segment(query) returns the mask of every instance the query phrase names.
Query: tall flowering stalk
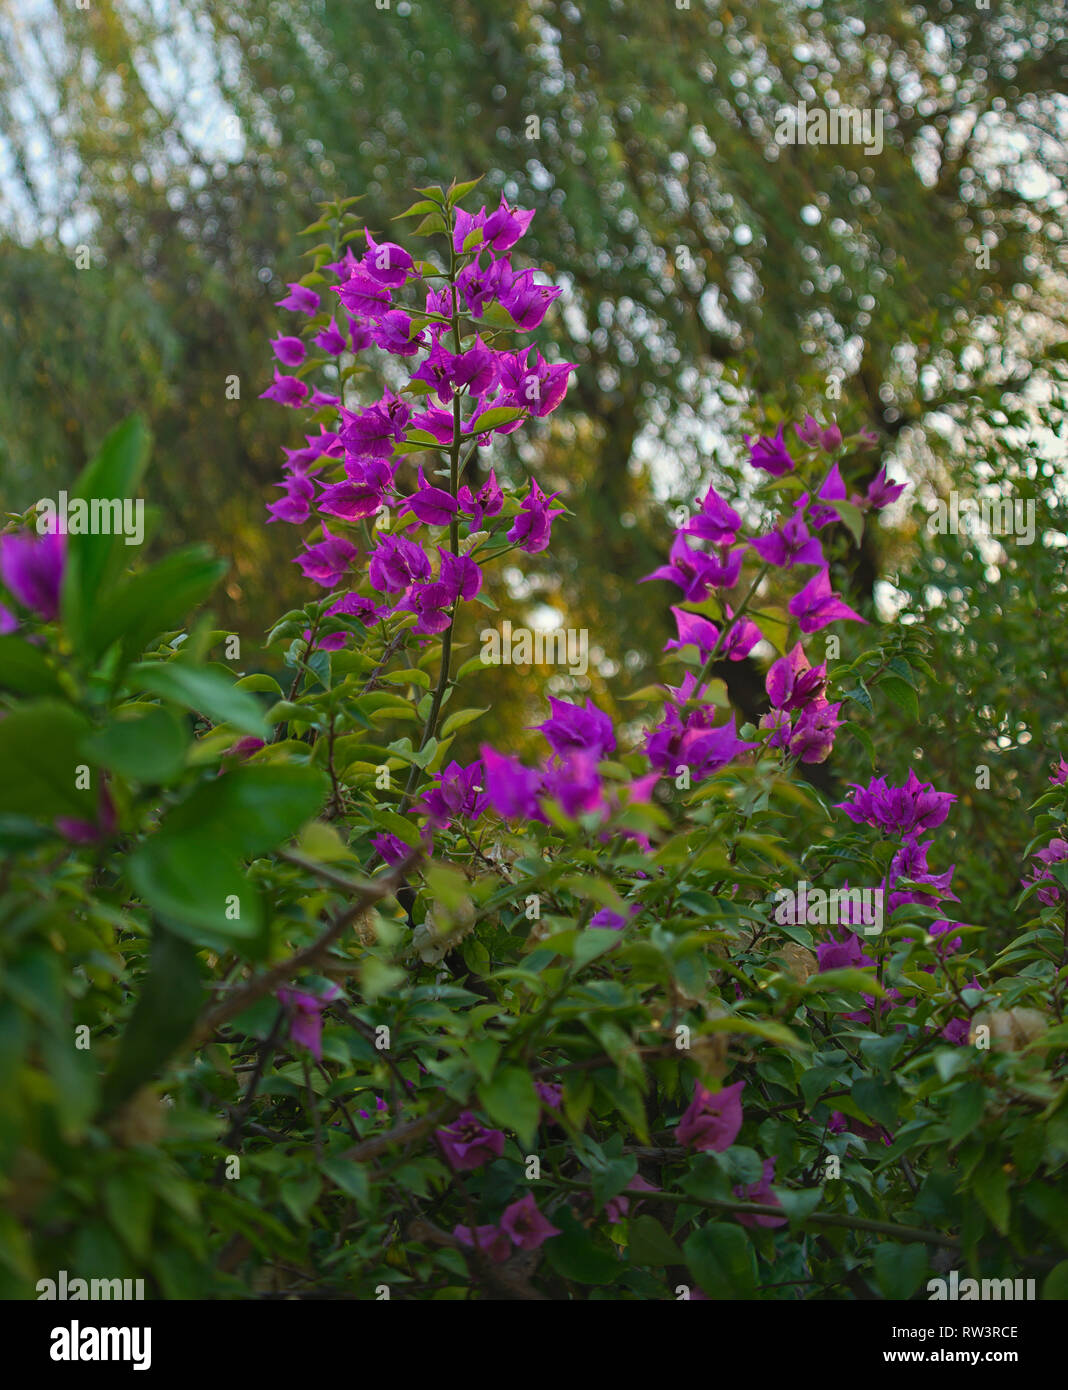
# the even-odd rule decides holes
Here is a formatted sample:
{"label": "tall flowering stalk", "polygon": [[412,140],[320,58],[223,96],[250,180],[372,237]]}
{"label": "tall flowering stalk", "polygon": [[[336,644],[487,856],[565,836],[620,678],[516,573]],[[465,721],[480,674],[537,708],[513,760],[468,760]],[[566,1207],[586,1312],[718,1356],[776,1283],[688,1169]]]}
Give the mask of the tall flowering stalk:
{"label": "tall flowering stalk", "polygon": [[[295,558],[307,578],[330,592],[319,628],[306,633],[307,649],[335,650],[382,624],[386,655],[397,652],[408,628],[418,640],[441,636],[440,670],[421,735],[420,751],[435,735],[450,677],[454,622],[458,608],[481,592],[484,564],[514,548],[535,554],[547,548],[558,507],[532,477],[523,488],[502,488],[493,469],[475,480],[478,453],[532,419],[548,417],[564,399],[572,363],[550,363],[528,343],[503,346],[536,330],[561,290],[512,265],[511,253],[534,217],[501,199],[497,209],[472,214],[458,205],[475,184],[428,190],[406,215],[423,215],[417,234],[445,238],[444,260],[417,260],[397,242],[376,239],[370,229],[346,234],[347,245],[307,279],[334,279],[323,294],[306,283],[292,284],[278,306],[307,320],[301,334],[274,339],[275,357],[302,375],[279,372],[263,396],[312,413],[320,431],[307,435],[305,448],[286,451],[281,498],[268,506],[272,519],[299,526],[317,518],[319,535]],[[364,370],[361,358],[376,348],[396,385],[367,405],[346,397],[347,383]],[[326,365],[336,392],[308,387],[306,375]],[[412,479],[411,458],[429,458]],[[308,357],[308,341],[324,356]],[[413,763],[408,792],[419,776]]]}

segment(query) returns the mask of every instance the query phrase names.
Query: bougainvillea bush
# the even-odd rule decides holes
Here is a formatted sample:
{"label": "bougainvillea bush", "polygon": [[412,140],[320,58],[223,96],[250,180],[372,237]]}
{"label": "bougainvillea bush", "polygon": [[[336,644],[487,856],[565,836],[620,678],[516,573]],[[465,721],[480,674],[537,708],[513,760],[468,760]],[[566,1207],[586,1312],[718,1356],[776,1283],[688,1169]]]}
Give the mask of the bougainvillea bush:
{"label": "bougainvillea bush", "polygon": [[[567,498],[493,468],[498,436],[538,429],[566,394],[573,364],[546,360],[533,337],[562,291],[521,261],[530,210],[480,206],[471,184],[420,190],[408,247],[361,227],[351,199],[323,208],[312,265],[281,301],[273,381],[263,393],[299,420],[264,524],[288,526],[310,596],[253,651],[197,614],[227,566],[194,546],[131,574],[122,537],[12,523],[0,540],[0,799],[2,1279],[6,1295],[31,1298],[41,1278],[142,1278],[152,1298],[821,1299],[925,1297],[933,1277],[1035,1278],[1047,1298],[1068,1291],[1064,1005],[1068,955],[1068,768],[1055,748],[1020,879],[1016,940],[995,956],[939,843],[960,789],[879,775],[866,734],[843,738],[861,695],[924,698],[923,633],[856,612],[835,588],[841,557],[903,486],[881,474],[860,494],[842,472],[866,440],[812,417],[746,438],[748,463],[728,499],[712,486],[679,516],[646,592],[676,616],[661,686],[631,692],[634,721],[617,728],[581,690],[548,699],[521,747],[497,749],[479,740],[479,630],[497,623],[483,575],[541,553],[567,521]],[[83,503],[138,495],[149,443],[136,419],[117,428],[71,494]],[[766,671],[767,713],[740,726],[717,670],[750,657]],[[841,799],[822,797],[805,775],[833,753]]]}

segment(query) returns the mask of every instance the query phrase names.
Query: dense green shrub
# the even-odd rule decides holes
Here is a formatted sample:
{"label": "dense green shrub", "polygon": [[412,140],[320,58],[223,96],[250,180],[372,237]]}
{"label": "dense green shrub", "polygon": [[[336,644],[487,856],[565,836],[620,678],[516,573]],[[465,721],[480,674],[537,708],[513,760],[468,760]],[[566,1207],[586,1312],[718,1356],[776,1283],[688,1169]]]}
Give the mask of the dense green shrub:
{"label": "dense green shrub", "polygon": [[[568,373],[506,347],[540,287],[493,276],[523,215],[513,208],[474,217],[458,207],[470,188],[422,190],[420,234],[446,237],[441,260],[343,253],[363,233],[344,203],[327,210],[317,231],[332,236],[291,296],[310,337],[329,343],[328,263],[345,298],[389,292],[358,324],[407,369],[409,390],[357,399],[363,372],[345,351],[307,356],[275,392],[326,428],[336,405],[309,396],[304,377],[319,367],[345,398],[340,439],[287,465],[288,520],[322,524],[300,563],[328,595],[284,616],[254,654],[195,615],[226,567],[194,547],[131,575],[121,535],[6,533],[0,672],[0,998],[3,1293],[28,1298],[44,1277],[144,1278],[152,1297],[719,1298],[913,1297],[940,1273],[1038,1278],[1048,1298],[1065,1294],[1068,1202],[1058,1184],[1068,1153],[1064,1068],[1068,790],[1055,771],[1026,850],[1037,873],[1020,900],[1013,946],[993,960],[940,840],[958,810],[958,787],[873,777],[862,730],[851,796],[833,808],[796,771],[825,759],[861,689],[908,700],[927,667],[920,628],[868,625],[856,660],[807,663],[828,625],[858,617],[831,592],[831,573],[888,491],[849,497],[835,460],[858,442],[806,420],[791,454],[780,436],[753,442],[750,461],[770,477],[736,503],[756,532],[744,542],[742,515],[711,489],[683,521],[670,554],[682,597],[669,685],[629,693],[647,717],[617,731],[593,706],[558,700],[521,760],[488,748],[464,766],[449,751],[477,727],[479,655],[457,662],[452,629],[461,605],[477,600],[479,566],[545,545],[564,508],[531,487],[501,493],[480,462],[493,437],[551,409]],[[149,444],[136,419],[115,430],[71,497],[136,498]],[[739,729],[712,663],[764,643],[770,714]],[[819,915],[820,893],[847,887],[884,895],[865,921],[855,898],[837,923]],[[401,538],[411,547],[404,586],[373,582]],[[423,281],[436,300],[387,308],[392,291]]]}

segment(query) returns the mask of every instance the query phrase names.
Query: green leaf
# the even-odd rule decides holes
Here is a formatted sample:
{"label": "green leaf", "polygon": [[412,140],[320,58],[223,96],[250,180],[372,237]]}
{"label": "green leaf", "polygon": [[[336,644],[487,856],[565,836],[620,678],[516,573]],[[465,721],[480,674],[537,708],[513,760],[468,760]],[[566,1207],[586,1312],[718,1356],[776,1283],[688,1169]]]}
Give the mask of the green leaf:
{"label": "green leaf", "polygon": [[874,706],[869,692],[863,680],[858,680],[857,686],[843,692],[843,698],[852,700],[861,705],[870,713],[874,713]]}
{"label": "green leaf", "polygon": [[227,562],[213,558],[206,547],[196,546],[169,556],[147,571],[121,579],[88,617],[82,648],[88,658],[95,661],[116,641],[121,641],[124,662],[139,654],[153,636],[180,626],[217,584],[228,568]]}
{"label": "green leaf", "polygon": [[339,1158],[324,1160],[320,1166],[323,1172],[344,1192],[362,1205],[368,1203],[370,1192],[370,1185],[367,1172],[363,1164]]}
{"label": "green leaf", "polygon": [[882,1242],[875,1249],[873,1264],[877,1283],[884,1298],[903,1301],[911,1298],[929,1273],[930,1259],[927,1249],[923,1244],[915,1243],[906,1245]]}
{"label": "green leaf", "polygon": [[849,733],[860,742],[868,756],[870,768],[874,770],[876,763],[876,753],[873,740],[867,729],[854,721],[848,721],[845,726]]}
{"label": "green leaf", "polygon": [[623,1267],[617,1255],[600,1242],[596,1242],[564,1204],[553,1211],[551,1220],[560,1230],[561,1234],[546,1241],[542,1248],[547,1262],[552,1269],[563,1278],[583,1284],[608,1285],[618,1280]]}
{"label": "green leaf", "polygon": [[607,878],[594,875],[570,874],[562,877],[559,882],[559,887],[573,894],[582,900],[595,902],[601,906],[609,908],[618,914],[626,917],[627,909],[617,890]]}
{"label": "green leaf", "polygon": [[588,927],[577,934],[574,944],[573,956],[577,966],[585,965],[621,944],[620,932],[610,928]]}
{"label": "green leaf", "polygon": [[199,785],[185,800],[169,812],[158,829],[131,857],[126,870],[136,891],[177,932],[198,943],[256,938],[262,930],[262,904],[257,891],[244,872],[240,860],[266,852],[291,836],[316,815],[326,797],[328,779],[317,769],[281,763],[257,763],[234,768]]}
{"label": "green leaf", "polygon": [[935,1051],[933,1058],[936,1069],[943,1083],[947,1083],[959,1072],[967,1069],[971,1065],[972,1059],[969,1049],[961,1047],[941,1048]]}
{"label": "green leaf", "polygon": [[444,722],[441,732],[442,737],[447,737],[459,729],[465,727],[473,722],[483,714],[489,712],[489,707],[483,708],[471,708],[454,711]]}
{"label": "green leaf", "polygon": [[523,409],[517,409],[513,407],[497,406],[484,411],[473,423],[471,434],[480,434],[504,424],[525,418],[528,412]]}
{"label": "green leaf", "polygon": [[609,1200],[623,1192],[628,1184],[636,1175],[638,1166],[636,1157],[632,1155],[616,1159],[612,1159],[598,1167],[591,1164],[591,1193],[594,1205],[599,1210],[603,1208]]}
{"label": "green leaf", "polygon": [[851,1090],[852,1098],[862,1111],[879,1123],[889,1128],[896,1126],[902,1094],[893,1082],[885,1082],[872,1078],[862,1078],[853,1083]]}
{"label": "green leaf", "polygon": [[279,1195],[283,1203],[299,1226],[305,1226],[311,1209],[320,1194],[322,1183],[321,1176],[317,1173],[311,1173],[303,1177],[286,1179],[280,1186]]}
{"label": "green leaf", "polygon": [[761,1037],[779,1046],[799,1049],[805,1046],[801,1039],[789,1028],[776,1020],[750,1019],[737,1014],[704,1021],[699,1027],[701,1035],[720,1032],[748,1034]]}
{"label": "green leaf", "polygon": [[593,1080],[586,1071],[566,1074],[564,1082],[563,1103],[564,1113],[571,1124],[578,1129],[583,1129],[589,1108],[594,1098],[596,1088]]}
{"label": "green leaf", "polygon": [[199,785],[187,799],[169,811],[156,836],[198,837],[226,846],[245,858],[263,853],[289,838],[317,815],[329,791],[329,780],[319,769],[291,764],[256,762],[236,767]]}
{"label": "green leaf", "polygon": [[105,729],[95,732],[83,740],[82,747],[90,760],[129,780],[152,785],[164,784],[174,779],[183,768],[189,739],[188,732],[168,708],[153,706],[138,706],[133,714],[127,715],[121,711]]}
{"label": "green leaf", "polygon": [[43,944],[20,954],[7,973],[5,981],[6,992],[27,1014],[54,1029],[60,1027],[63,1010],[63,989],[61,977],[60,955]]}
{"label": "green leaf", "polygon": [[399,685],[410,684],[416,684],[424,690],[429,690],[431,682],[428,673],[417,668],[408,668],[408,669],[392,671],[383,674],[378,678],[386,683]]}
{"label": "green leaf", "polygon": [[515,1131],[522,1144],[528,1147],[533,1143],[540,1111],[540,1102],[529,1072],[518,1067],[505,1067],[490,1082],[480,1085],[477,1092],[481,1103],[490,1117],[499,1125]]}
{"label": "green leaf", "polygon": [[141,663],[131,668],[127,677],[134,688],[154,694],[207,717],[216,722],[229,724],[241,732],[267,740],[269,733],[260,705],[253,695],[236,687],[231,678],[207,667],[195,666],[179,661]]}
{"label": "green leaf", "polygon": [[1068,1301],[1068,1260],[1061,1262],[1052,1269],[1043,1282],[1041,1296],[1042,1300],[1049,1301]]}
{"label": "green leaf", "polygon": [[73,1048],[67,1033],[48,1031],[43,1034],[40,1044],[47,1071],[55,1089],[57,1101],[57,1116],[62,1134],[68,1143],[77,1143],[83,1139],[85,1128],[96,1110],[99,1100],[99,1077],[89,1052]]}
{"label": "green leaf", "polygon": [[888,1036],[879,1036],[864,1038],[860,1044],[860,1050],[865,1059],[884,1077],[889,1077],[894,1062],[904,1046],[904,1034],[896,1033]]}
{"label": "green leaf", "polygon": [[773,1191],[791,1224],[803,1222],[818,1208],[825,1192],[823,1187],[799,1190],[774,1187]]}
{"label": "green leaf", "polygon": [[251,692],[268,693],[276,697],[283,697],[283,692],[277,680],[265,673],[254,673],[236,680],[236,689],[246,690]]}
{"label": "green leaf", "polygon": [[817,1066],[805,1071],[800,1078],[800,1088],[806,1105],[811,1109],[820,1095],[829,1088],[832,1081],[837,1080],[839,1073],[837,1069],[829,1066]]}
{"label": "green leaf", "polygon": [[620,700],[631,702],[656,703],[663,703],[666,699],[664,688],[653,685],[643,687],[631,694],[621,696]]}
{"label": "green leaf", "polygon": [[[70,534],[68,538],[61,601],[63,623],[76,647],[82,648],[98,603],[107,592],[127,561],[129,550],[122,535]],[[97,454],[80,476],[71,495],[71,500],[132,500],[144,474],[149,454],[151,438],[145,422],[138,416],[133,416],[109,433]]]}
{"label": "green leaf", "polygon": [[462,664],[456,674],[455,680],[457,684],[468,675],[473,672],[481,672],[490,669],[492,663],[483,663],[481,657],[481,653],[469,659]]}
{"label": "green leaf", "polygon": [[949,1108],[949,1124],[951,1143],[956,1144],[974,1129],[982,1118],[985,1104],[985,1088],[980,1081],[970,1081],[959,1087],[953,1094]]}
{"label": "green leaf", "polygon": [[889,675],[884,675],[877,681],[877,688],[884,690],[898,708],[913,719],[919,719],[919,707],[917,694],[915,690],[909,683],[897,676]]}
{"label": "green leaf", "polygon": [[424,199],[413,204],[403,212],[391,220],[400,220],[414,216],[421,216],[439,211],[438,205],[428,199]]}
{"label": "green leaf", "polygon": [[299,850],[304,855],[321,863],[332,863],[349,857],[349,850],[335,827],[322,821],[312,821],[303,828],[298,843]]}
{"label": "green leaf", "polygon": [[22,695],[62,695],[62,689],[57,675],[40,649],[16,636],[6,635],[0,637],[0,688]]}
{"label": "green leaf", "polygon": [[459,202],[481,182],[483,176],[481,175],[475,179],[455,184],[448,190],[447,197],[449,206],[453,206]]}
{"label": "green leaf", "polygon": [[685,1264],[685,1260],[681,1251],[671,1238],[660,1222],[651,1216],[643,1214],[630,1219],[628,1230],[628,1243],[631,1265],[650,1265],[656,1267]]}
{"label": "green leaf", "polygon": [[411,848],[418,848],[420,844],[419,828],[409,819],[383,807],[376,807],[374,813],[375,825],[379,826],[395,836]]}
{"label": "green leaf", "polygon": [[406,978],[405,973],[402,969],[389,965],[387,961],[370,954],[365,954],[359,973],[360,987],[364,998],[372,1003],[382,995],[399,986]]}
{"label": "green leaf", "polygon": [[115,1064],[104,1085],[103,1111],[110,1112],[156,1075],[163,1064],[188,1037],[201,1007],[203,993],[195,952],[193,946],[158,926],[153,936],[149,957],[149,971],[130,1020],[122,1035]]}
{"label": "green leaf", "polygon": [[981,1206],[1001,1235],[1008,1235],[1010,1215],[1009,1188],[1009,1176],[1002,1168],[999,1154],[994,1154],[977,1169],[972,1180],[973,1189]]}
{"label": "green leaf", "polygon": [[48,820],[61,816],[95,821],[98,805],[98,778],[91,776],[92,788],[76,789],[77,768],[85,765],[80,743],[90,728],[85,718],[67,705],[53,701],[43,700],[20,708],[0,721],[0,805],[6,815],[25,815]]}
{"label": "green leaf", "polygon": [[597,1091],[604,1094],[611,1102],[642,1143],[649,1144],[648,1125],[641,1088],[637,1084],[629,1080],[621,1081],[615,1074],[602,1071],[598,1073],[596,1081]]}
{"label": "green leaf", "polygon": [[428,892],[434,900],[450,911],[458,909],[467,896],[468,882],[463,873],[457,867],[439,862],[434,862],[427,865],[424,873]]}
{"label": "green leaf", "polygon": [[867,996],[886,997],[885,991],[877,981],[873,970],[854,967],[843,967],[818,973],[807,982],[807,992],[814,994],[823,994],[841,991]]}
{"label": "green leaf", "polygon": [[498,1062],[502,1045],[490,1038],[482,1038],[468,1041],[464,1049],[483,1082],[489,1082]]}
{"label": "green leaf", "polygon": [[125,1173],[112,1175],[105,1183],[103,1191],[105,1208],[111,1225],[134,1257],[142,1261],[147,1255],[151,1246],[154,1209],[156,1205],[156,1195],[139,1176]]}
{"label": "green leaf", "polygon": [[437,234],[445,234],[448,230],[443,217],[440,212],[436,210],[424,218],[415,229],[415,235],[424,236],[429,236]]}
{"label": "green leaf", "polygon": [[845,500],[832,500],[828,504],[838,515],[840,519],[848,528],[855,542],[859,546],[862,540],[864,525],[864,515],[856,505]]}
{"label": "green leaf", "polygon": [[754,1254],[744,1227],[735,1224],[709,1222],[688,1237],[683,1247],[688,1266],[699,1288],[710,1300],[740,1300],[755,1297],[757,1272]]}
{"label": "green leaf", "polygon": [[448,445],[444,444],[428,431],[419,429],[412,429],[405,436],[404,440],[395,446],[398,451],[408,453],[431,449],[445,453]]}

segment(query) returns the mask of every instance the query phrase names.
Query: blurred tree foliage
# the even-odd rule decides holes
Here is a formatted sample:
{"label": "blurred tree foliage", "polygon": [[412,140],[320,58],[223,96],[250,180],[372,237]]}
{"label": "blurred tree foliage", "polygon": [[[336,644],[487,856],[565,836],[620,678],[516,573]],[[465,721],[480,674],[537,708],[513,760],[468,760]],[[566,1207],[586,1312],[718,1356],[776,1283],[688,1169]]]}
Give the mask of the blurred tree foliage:
{"label": "blurred tree foliage", "polygon": [[[774,429],[783,411],[805,408],[880,430],[880,447],[852,462],[854,483],[894,460],[917,481],[951,466],[967,486],[973,462],[960,440],[1002,403],[1031,420],[1058,389],[1045,350],[1064,336],[1065,12],[1058,0],[997,5],[771,0],[633,6],[618,0],[459,0],[447,6],[395,0],[388,10],[344,0],[98,0],[87,10],[36,0],[0,9],[0,174],[10,240],[0,254],[0,466],[5,506],[20,510],[72,476],[114,420],[145,408],[160,444],[157,490],[169,539],[204,536],[233,560],[225,619],[251,632],[302,592],[290,528],[263,527],[265,492],[298,428],[292,416],[255,399],[270,377],[268,340],[282,317],[271,303],[304,266],[295,236],[324,197],[362,193],[361,215],[380,234],[410,185],[487,173],[483,188],[539,209],[524,250],[566,288],[542,335],[579,368],[564,410],[504,468],[530,468],[574,510],[523,589],[493,591],[514,623],[542,602],[590,635],[601,661],[591,687],[609,705],[604,679],[622,669],[643,685],[668,630],[668,588],[633,584],[662,560],[668,536],[660,505],[688,501],[736,453],[742,429]],[[798,102],[871,108],[882,117],[885,147],[778,145],[779,111]],[[861,606],[915,550],[915,536],[881,529],[881,555],[867,542],[850,579]],[[491,687],[503,734],[530,722],[532,681],[503,667]],[[237,374],[242,399],[226,400],[226,378]],[[759,670],[731,674],[759,693]],[[88,248],[91,269],[77,269],[76,248]]]}

